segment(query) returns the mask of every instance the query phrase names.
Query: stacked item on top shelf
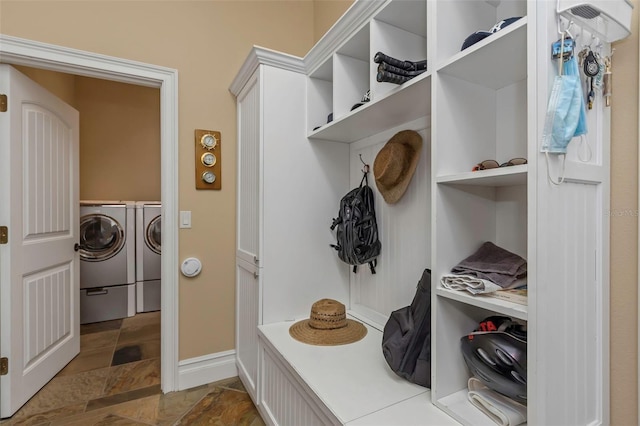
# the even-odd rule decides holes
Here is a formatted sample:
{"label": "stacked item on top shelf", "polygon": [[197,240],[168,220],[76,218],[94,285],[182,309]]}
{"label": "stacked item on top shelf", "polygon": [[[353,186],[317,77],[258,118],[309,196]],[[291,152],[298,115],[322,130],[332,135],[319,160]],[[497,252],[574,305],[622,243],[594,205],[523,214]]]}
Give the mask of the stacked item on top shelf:
{"label": "stacked item on top shelf", "polygon": [[404,60],[399,60],[393,57],[387,55],[381,52],[377,52],[374,56],[374,62],[379,64],[376,78],[378,82],[387,82],[397,84],[402,84],[419,75],[425,72],[427,68],[427,60],[414,61]]}
{"label": "stacked item on top shelf", "polygon": [[496,23],[490,30],[486,31],[481,30],[473,33],[468,36],[464,41],[460,50],[464,50],[469,47],[491,35],[496,33],[502,29],[513,23],[522,17],[512,17],[510,18],[504,19]]}
{"label": "stacked item on top shelf", "polygon": [[475,295],[495,292],[500,290],[513,289],[520,289],[526,286],[527,264],[525,259],[496,245],[491,242],[487,241],[474,253],[461,261],[451,269],[451,274],[444,274],[441,279],[441,283],[444,288],[455,290],[463,290]]}

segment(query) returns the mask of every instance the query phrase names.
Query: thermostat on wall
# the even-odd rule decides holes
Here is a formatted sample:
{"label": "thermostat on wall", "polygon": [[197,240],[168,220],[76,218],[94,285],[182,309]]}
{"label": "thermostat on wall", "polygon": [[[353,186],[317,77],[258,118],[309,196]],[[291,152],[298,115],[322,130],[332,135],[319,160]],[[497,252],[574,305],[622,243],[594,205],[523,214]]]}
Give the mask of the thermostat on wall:
{"label": "thermostat on wall", "polygon": [[181,271],[184,276],[189,277],[194,277],[198,275],[201,271],[202,267],[200,260],[196,258],[191,257],[184,260],[181,265]]}

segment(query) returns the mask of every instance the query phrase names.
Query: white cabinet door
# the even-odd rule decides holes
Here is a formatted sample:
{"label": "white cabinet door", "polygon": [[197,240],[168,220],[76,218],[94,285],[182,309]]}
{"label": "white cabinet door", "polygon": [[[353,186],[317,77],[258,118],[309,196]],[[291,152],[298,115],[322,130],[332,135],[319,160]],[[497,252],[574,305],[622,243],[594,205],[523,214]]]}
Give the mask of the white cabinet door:
{"label": "white cabinet door", "polygon": [[237,257],[247,262],[259,265],[261,250],[262,206],[260,201],[262,197],[262,172],[261,123],[261,107],[260,86],[256,72],[238,96],[237,101],[238,127],[238,154],[237,229]]}
{"label": "white cabinet door", "polygon": [[239,374],[248,392],[257,405],[256,387],[258,370],[258,343],[257,328],[260,323],[260,300],[259,269],[252,264],[237,258],[236,265],[236,278],[237,282],[236,293],[236,357]]}

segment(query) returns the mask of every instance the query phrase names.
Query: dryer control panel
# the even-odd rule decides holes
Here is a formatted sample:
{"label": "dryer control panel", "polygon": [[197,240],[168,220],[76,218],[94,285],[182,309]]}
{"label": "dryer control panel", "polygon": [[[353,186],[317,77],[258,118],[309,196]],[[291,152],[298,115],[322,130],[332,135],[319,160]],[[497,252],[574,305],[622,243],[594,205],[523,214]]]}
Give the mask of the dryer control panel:
{"label": "dryer control panel", "polygon": [[195,132],[195,183],[196,189],[212,189],[221,190],[221,135],[219,131],[196,129]]}

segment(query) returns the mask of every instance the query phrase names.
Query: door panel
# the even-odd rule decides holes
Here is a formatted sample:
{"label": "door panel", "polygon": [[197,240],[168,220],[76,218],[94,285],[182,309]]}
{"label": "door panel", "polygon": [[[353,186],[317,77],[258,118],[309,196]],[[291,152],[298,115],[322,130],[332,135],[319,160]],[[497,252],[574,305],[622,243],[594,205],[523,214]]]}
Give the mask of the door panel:
{"label": "door panel", "polygon": [[239,183],[237,205],[238,216],[237,239],[237,257],[250,263],[263,266],[260,262],[261,252],[261,239],[262,220],[261,189],[261,176],[262,170],[260,158],[262,154],[260,136],[260,85],[255,74],[253,80],[238,96],[238,169]]}
{"label": "door panel", "polygon": [[59,342],[69,338],[71,331],[70,312],[64,308],[69,299],[71,288],[71,277],[70,264],[66,263],[44,271],[40,271],[24,278],[24,315],[25,321],[24,334],[24,365],[25,371],[30,370],[42,356]]}
{"label": "door panel", "polygon": [[0,115],[0,200],[0,224],[9,227],[9,243],[0,246],[0,354],[9,359],[9,372],[0,379],[0,416],[5,417],[11,416],[79,352],[79,257],[73,249],[78,237],[79,217],[79,156],[79,113],[7,64],[0,64],[0,92],[8,96],[8,110]]}
{"label": "door panel", "polygon": [[69,163],[72,159],[72,151],[71,134],[73,130],[53,112],[37,104],[23,102],[22,107],[24,168],[22,174],[24,178],[23,186],[24,194],[25,215],[23,225],[24,239],[50,238],[54,235],[69,235],[71,230],[69,204],[72,189],[69,174]]}

